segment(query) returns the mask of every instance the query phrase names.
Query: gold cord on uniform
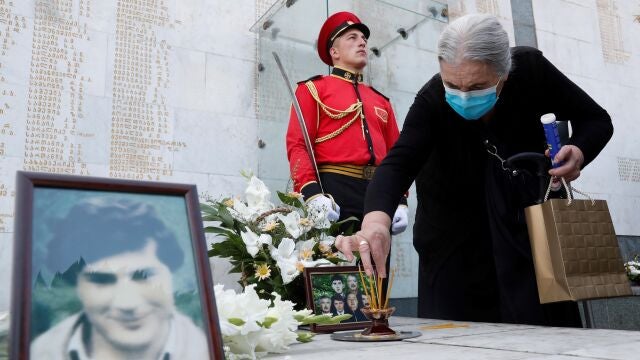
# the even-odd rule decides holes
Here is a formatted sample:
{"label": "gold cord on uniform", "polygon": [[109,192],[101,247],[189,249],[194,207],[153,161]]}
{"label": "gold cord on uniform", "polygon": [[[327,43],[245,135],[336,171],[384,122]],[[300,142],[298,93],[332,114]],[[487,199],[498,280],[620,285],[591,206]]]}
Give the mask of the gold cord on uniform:
{"label": "gold cord on uniform", "polygon": [[[363,130],[364,128],[362,104],[363,103],[358,100],[354,103],[344,110],[340,110],[329,107],[320,100],[317,89],[312,81],[307,81],[305,84],[313,98],[326,115],[333,119],[341,119],[351,114],[355,115],[346,123],[338,129],[331,133],[315,139],[315,143],[320,143],[333,138],[341,134],[359,118],[361,119]],[[364,129],[363,131],[363,138],[364,136]]]}

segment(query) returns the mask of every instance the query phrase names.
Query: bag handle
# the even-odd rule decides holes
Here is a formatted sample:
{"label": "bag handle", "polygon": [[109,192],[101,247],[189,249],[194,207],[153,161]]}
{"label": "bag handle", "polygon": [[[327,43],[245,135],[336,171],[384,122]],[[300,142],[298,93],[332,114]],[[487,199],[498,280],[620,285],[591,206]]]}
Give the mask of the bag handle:
{"label": "bag handle", "polygon": [[[592,206],[595,206],[595,201],[590,195],[575,188],[567,183],[564,177],[560,177],[562,184],[566,191],[567,195],[567,206],[570,206],[572,204],[573,200],[572,192],[576,192],[584,196],[591,201]],[[545,203],[548,199],[554,178],[553,175],[550,179],[544,198]]]}

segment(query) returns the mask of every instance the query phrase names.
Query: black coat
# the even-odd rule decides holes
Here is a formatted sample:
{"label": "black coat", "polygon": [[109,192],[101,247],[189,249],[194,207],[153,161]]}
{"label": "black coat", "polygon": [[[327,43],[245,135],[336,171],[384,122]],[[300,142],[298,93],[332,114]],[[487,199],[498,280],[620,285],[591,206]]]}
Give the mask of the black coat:
{"label": "black coat", "polygon": [[585,158],[584,166],[594,159],[610,138],[613,132],[610,116],[584,92],[558,70],[536,49],[525,47],[512,48],[512,68],[501,92],[490,122],[465,120],[453,111],[445,101],[442,81],[438,73],[419,91],[405,121],[400,137],[377,171],[367,191],[364,213],[379,210],[393,216],[395,200],[415,179],[418,200],[414,230],[414,245],[420,257],[419,284],[419,315],[425,317],[472,321],[494,321],[554,325],[580,325],[577,308],[572,302],[543,306],[539,304],[523,208],[533,203],[538,191],[538,179],[524,175],[514,177],[502,169],[500,160],[487,154],[486,140],[495,146],[502,159],[521,152],[545,152],[546,143],[539,116],[553,112],[559,120],[570,120],[573,132],[569,142],[582,150]]}

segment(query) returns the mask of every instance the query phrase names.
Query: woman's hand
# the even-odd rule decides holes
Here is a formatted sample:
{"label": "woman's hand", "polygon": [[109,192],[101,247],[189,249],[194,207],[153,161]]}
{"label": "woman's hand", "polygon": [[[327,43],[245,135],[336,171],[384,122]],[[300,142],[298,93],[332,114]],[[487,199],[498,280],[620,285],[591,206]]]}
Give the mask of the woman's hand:
{"label": "woman's hand", "polygon": [[375,211],[366,214],[362,222],[361,230],[355,234],[350,236],[338,236],[335,245],[347,258],[350,262],[353,258],[353,251],[359,251],[364,268],[367,275],[371,275],[373,271],[372,259],[374,264],[375,263],[378,275],[382,277],[386,277],[386,260],[390,250],[391,235],[389,231],[391,224],[391,218],[385,213],[381,211]]}
{"label": "woman's hand", "polygon": [[[576,145],[564,145],[556,155],[554,163],[564,162],[560,167],[549,169],[549,175],[559,178],[564,177],[566,181],[570,182],[576,179],[580,176],[581,168],[584,161],[584,156],[581,150]],[[549,156],[548,149],[546,155]]]}

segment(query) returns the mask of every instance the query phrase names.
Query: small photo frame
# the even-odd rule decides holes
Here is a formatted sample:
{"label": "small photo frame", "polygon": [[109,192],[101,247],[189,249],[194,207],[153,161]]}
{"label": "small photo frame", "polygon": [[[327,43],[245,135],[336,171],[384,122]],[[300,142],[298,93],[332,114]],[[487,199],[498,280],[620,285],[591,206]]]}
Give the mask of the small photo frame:
{"label": "small photo frame", "polygon": [[16,199],[10,359],[64,358],[75,359],[95,358],[222,359],[224,355],[198,198],[195,185],[150,182],[42,173],[18,172],[16,176]]}
{"label": "small photo frame", "polygon": [[364,329],[372,324],[360,310],[364,307],[369,306],[370,300],[363,287],[358,267],[354,266],[330,266],[326,267],[305,268],[304,273],[307,308],[312,310],[315,315],[325,314],[329,315],[352,314],[351,318],[334,325],[323,325],[311,324],[311,332],[330,332],[355,329]]}

